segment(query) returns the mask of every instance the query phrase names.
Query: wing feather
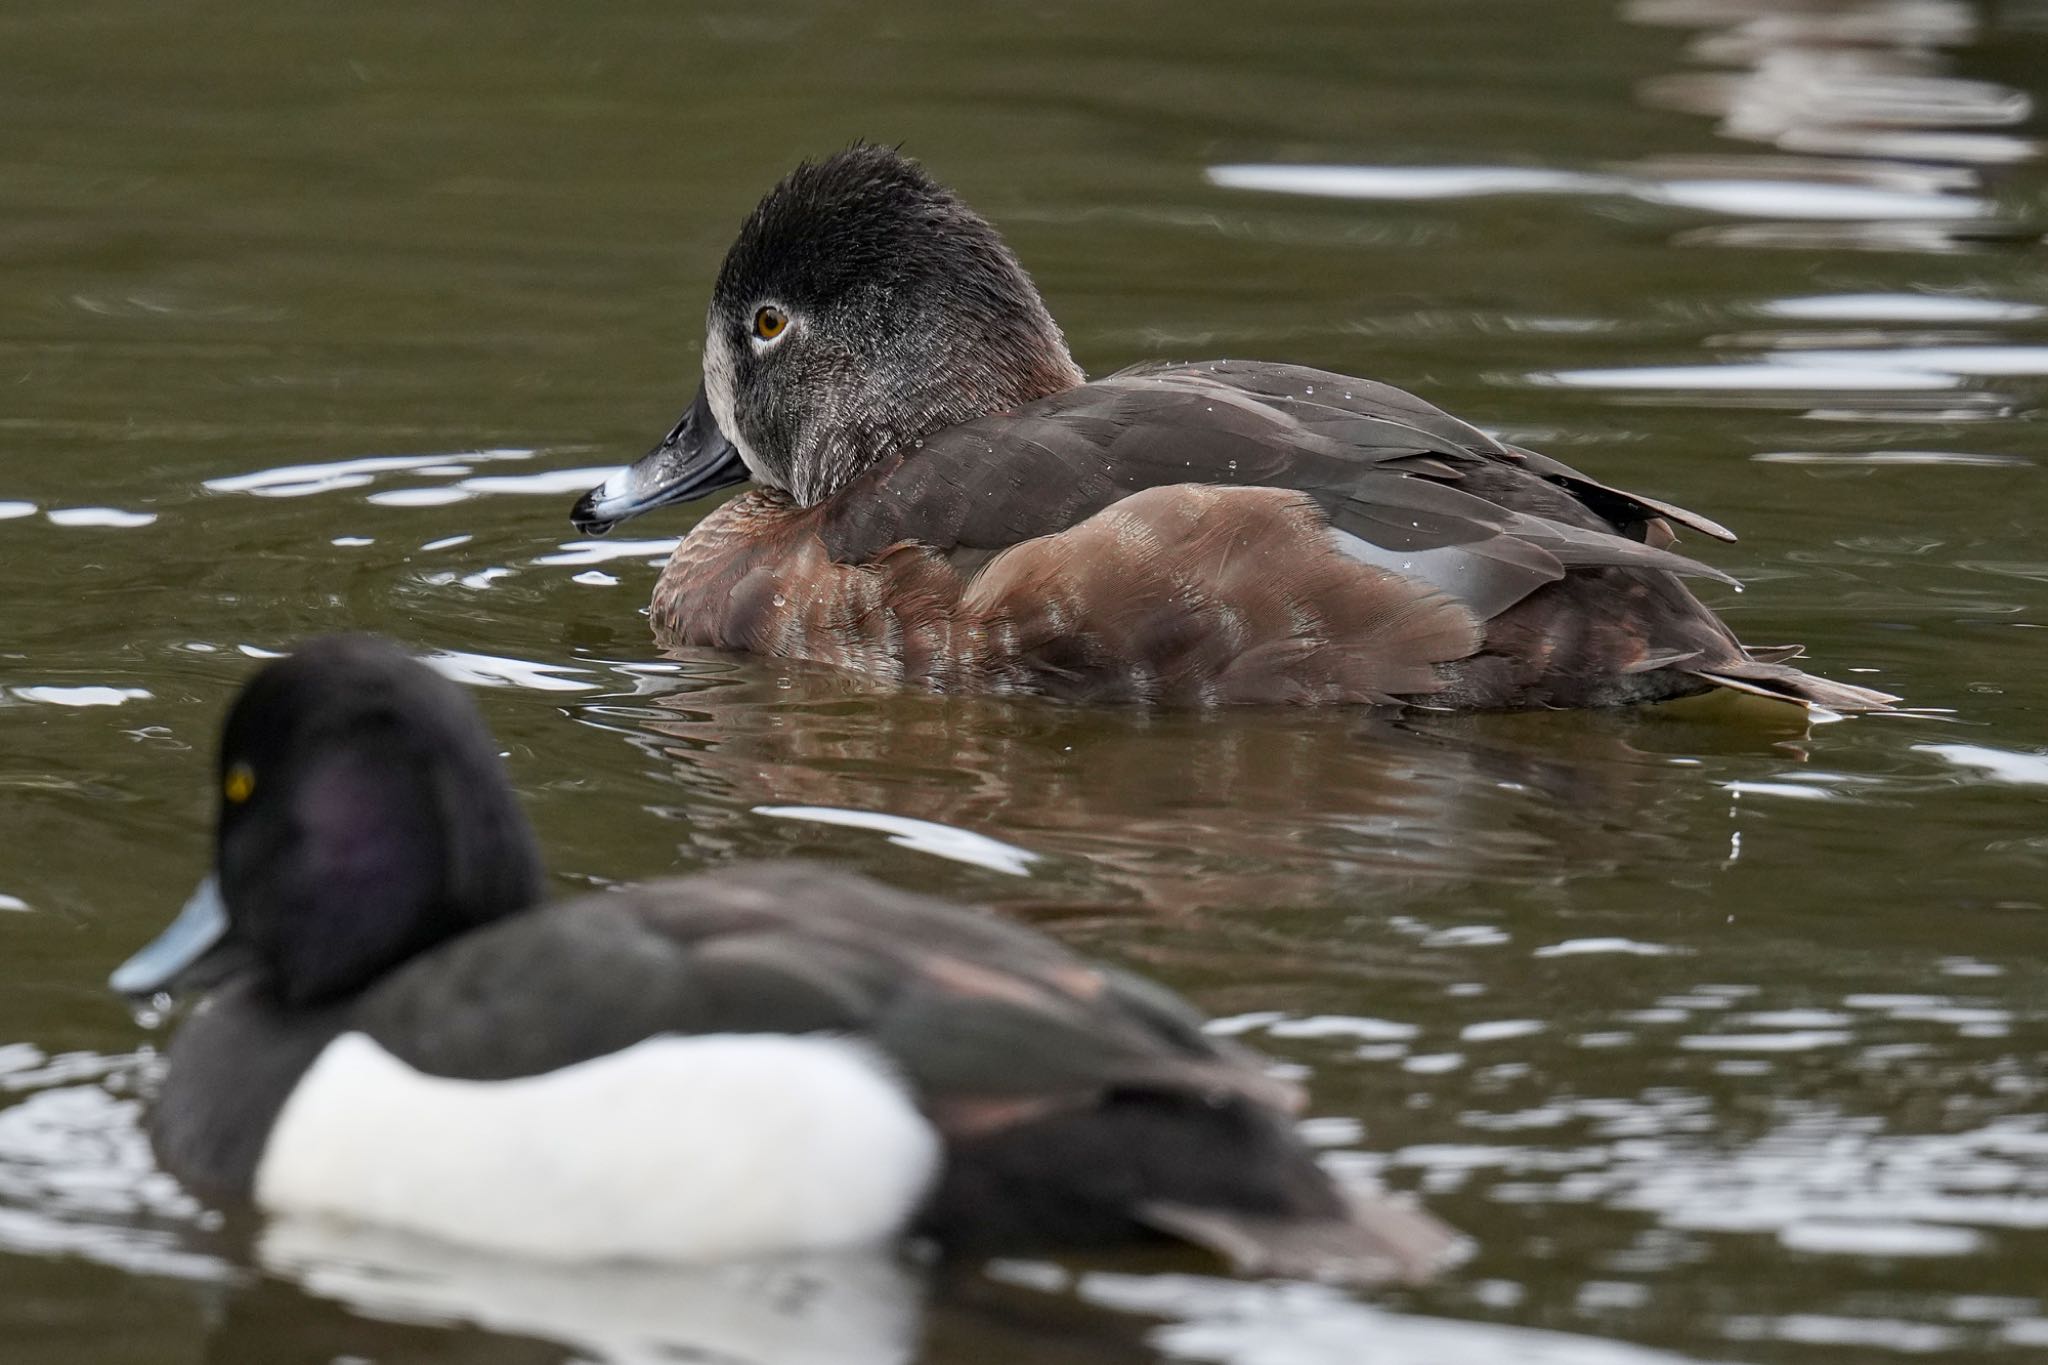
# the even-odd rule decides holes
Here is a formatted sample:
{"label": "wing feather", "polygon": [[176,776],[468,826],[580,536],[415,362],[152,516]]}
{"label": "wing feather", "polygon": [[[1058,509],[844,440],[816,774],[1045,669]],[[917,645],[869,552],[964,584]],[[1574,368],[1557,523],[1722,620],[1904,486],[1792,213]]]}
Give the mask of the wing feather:
{"label": "wing feather", "polygon": [[755,864],[550,906],[465,936],[408,964],[364,997],[350,1022],[411,1065],[435,1075],[484,1080],[541,1074],[666,1034],[827,1032],[867,1039],[886,1057],[934,1114],[1022,1119],[1088,1103],[1114,1088],[1239,1097],[1282,1108],[1299,1102],[1293,1087],[1268,1077],[1251,1054],[1202,1032],[1200,1015],[1163,988],[1093,964],[1022,927],[832,870],[794,864]]}
{"label": "wing feather", "polygon": [[1397,573],[1399,552],[1442,549],[1473,561],[1464,568],[1439,567],[1429,583],[1457,595],[1484,621],[1573,569],[1618,567],[1734,581],[1728,575],[1657,544],[1648,524],[1664,518],[1720,538],[1733,538],[1718,524],[1660,501],[1615,490],[1547,456],[1508,445],[1414,396],[1387,385],[1299,367],[1249,361],[1139,367],[944,432],[866,475],[867,485],[835,500],[819,523],[827,552],[840,563],[865,563],[895,543],[917,542],[961,563],[1070,528],[1140,491],[1176,485],[1272,488],[1307,494],[1339,530],[1389,554],[1360,556]]}

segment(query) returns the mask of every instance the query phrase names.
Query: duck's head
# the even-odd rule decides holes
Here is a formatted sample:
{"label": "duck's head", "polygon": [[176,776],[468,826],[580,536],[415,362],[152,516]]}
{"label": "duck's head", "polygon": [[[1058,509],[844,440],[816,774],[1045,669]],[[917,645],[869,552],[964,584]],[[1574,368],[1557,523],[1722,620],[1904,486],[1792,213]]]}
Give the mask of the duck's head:
{"label": "duck's head", "polygon": [[1059,329],[1027,274],[991,225],[893,148],[858,145],[818,162],[801,165],[767,194],[747,219],[718,273],[707,315],[702,392],[660,446],[579,500],[571,519],[594,534],[651,508],[698,497],[750,478],[807,506],[828,497],[867,468],[935,431],[1082,383]]}
{"label": "duck's head", "polygon": [[343,997],[427,947],[535,902],[541,876],[534,838],[501,768],[495,743],[462,689],[376,636],[336,636],[310,641],[289,657],[265,666],[244,688],[228,716],[219,752],[216,864],[169,929],[115,972],[109,984],[133,997],[206,985],[249,972],[283,1004],[300,1008]]}

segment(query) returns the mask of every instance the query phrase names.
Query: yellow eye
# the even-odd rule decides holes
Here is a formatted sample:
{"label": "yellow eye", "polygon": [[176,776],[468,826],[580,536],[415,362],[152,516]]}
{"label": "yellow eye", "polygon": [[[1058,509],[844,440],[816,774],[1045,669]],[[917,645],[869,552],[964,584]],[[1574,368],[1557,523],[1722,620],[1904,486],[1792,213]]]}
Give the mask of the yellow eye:
{"label": "yellow eye", "polygon": [[245,762],[237,762],[228,770],[223,785],[223,794],[228,803],[237,805],[247,802],[255,788],[255,776],[252,768]]}
{"label": "yellow eye", "polygon": [[788,325],[788,316],[779,308],[769,305],[761,308],[755,313],[753,325],[755,335],[762,340],[771,340],[779,336]]}

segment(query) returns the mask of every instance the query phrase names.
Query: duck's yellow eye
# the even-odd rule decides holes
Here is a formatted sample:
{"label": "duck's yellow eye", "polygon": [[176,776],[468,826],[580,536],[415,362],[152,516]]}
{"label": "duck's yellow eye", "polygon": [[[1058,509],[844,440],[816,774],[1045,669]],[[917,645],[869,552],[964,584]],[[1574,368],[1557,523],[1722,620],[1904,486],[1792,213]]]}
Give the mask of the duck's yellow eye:
{"label": "duck's yellow eye", "polygon": [[246,762],[236,762],[229,770],[224,779],[223,794],[228,803],[238,805],[246,802],[251,796],[255,788],[255,776],[252,768]]}
{"label": "duck's yellow eye", "polygon": [[762,340],[772,340],[781,334],[788,325],[788,316],[779,308],[769,305],[756,310],[753,323],[755,335]]}

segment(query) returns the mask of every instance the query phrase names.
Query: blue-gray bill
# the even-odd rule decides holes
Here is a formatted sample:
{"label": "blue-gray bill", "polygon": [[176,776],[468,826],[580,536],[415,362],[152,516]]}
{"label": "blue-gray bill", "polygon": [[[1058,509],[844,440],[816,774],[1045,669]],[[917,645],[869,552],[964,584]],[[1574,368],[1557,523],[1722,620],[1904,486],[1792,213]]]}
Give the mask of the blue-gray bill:
{"label": "blue-gray bill", "polygon": [[216,878],[209,875],[200,883],[171,924],[159,936],[116,969],[109,978],[109,986],[118,993],[133,997],[144,997],[194,983],[192,979],[198,969],[217,953],[231,926]]}
{"label": "blue-gray bill", "polygon": [[721,431],[702,390],[665,440],[636,462],[617,471],[602,484],[583,495],[572,509],[571,522],[584,534],[603,535],[620,522],[662,506],[694,500],[746,481],[750,475],[737,447]]}

